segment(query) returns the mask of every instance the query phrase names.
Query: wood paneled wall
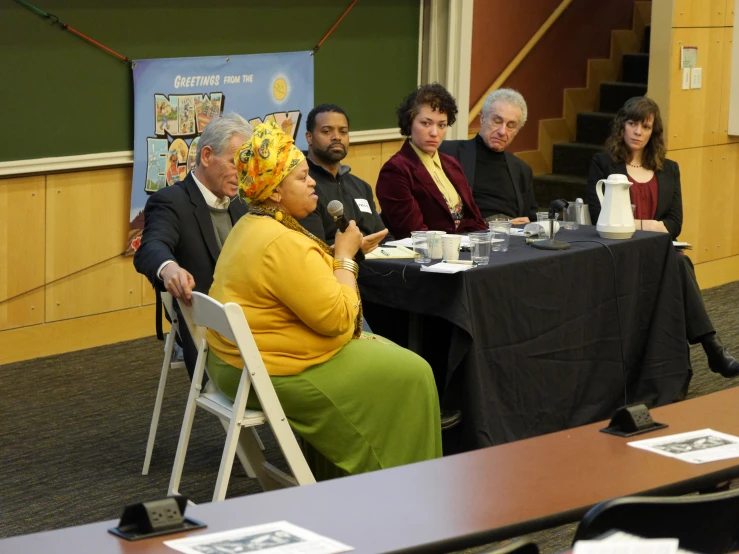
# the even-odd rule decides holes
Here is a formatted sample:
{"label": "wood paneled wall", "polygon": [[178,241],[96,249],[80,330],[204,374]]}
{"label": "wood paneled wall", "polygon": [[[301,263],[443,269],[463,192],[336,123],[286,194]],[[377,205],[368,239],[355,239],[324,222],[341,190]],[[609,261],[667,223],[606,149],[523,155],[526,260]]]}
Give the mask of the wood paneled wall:
{"label": "wood paneled wall", "polygon": [[[651,49],[654,59],[650,61],[649,95],[661,102],[666,127],[668,156],[680,165],[684,212],[683,230],[680,238],[693,244],[695,249],[689,254],[697,266],[699,281],[703,288],[739,279],[739,137],[728,136],[728,110],[730,94],[730,72],[734,18],[734,0],[666,0],[653,10],[652,21],[653,31]],[[682,46],[698,46],[697,67],[702,68],[702,85],[700,89],[682,90],[682,70],[680,66],[680,50]]]}
{"label": "wood paneled wall", "polygon": [[134,270],[131,259],[121,256],[128,233],[131,168],[111,169],[15,178],[0,180],[0,364],[147,336],[154,333],[153,292],[148,281]]}
{"label": "wood paneled wall", "polygon": [[[135,271],[131,258],[121,256],[128,235],[131,177],[131,167],[0,179],[0,364],[129,340],[154,334],[154,292],[149,282]],[[381,167],[402,146],[402,141],[353,145],[345,162],[352,166],[353,172],[374,187]]]}

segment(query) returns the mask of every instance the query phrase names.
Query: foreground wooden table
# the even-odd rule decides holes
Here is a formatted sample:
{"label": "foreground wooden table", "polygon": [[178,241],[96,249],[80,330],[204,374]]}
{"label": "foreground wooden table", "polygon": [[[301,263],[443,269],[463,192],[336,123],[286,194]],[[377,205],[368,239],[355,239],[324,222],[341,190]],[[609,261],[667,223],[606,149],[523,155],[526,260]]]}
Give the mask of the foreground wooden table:
{"label": "foreground wooden table", "polygon": [[[445,552],[507,538],[578,520],[594,504],[613,497],[641,494],[683,494],[739,476],[739,458],[696,466],[626,446],[627,440],[597,432],[605,423],[596,424],[423,463],[308,486],[249,496],[188,508],[187,515],[208,523],[207,533],[284,519],[352,546],[359,552],[405,551]],[[0,552],[4,554],[93,552],[97,554],[129,553],[172,553],[162,542],[180,535],[129,543],[106,533],[118,522],[110,521],[0,540]],[[647,438],[706,428],[739,435],[739,388],[735,388],[653,410],[655,420],[669,424],[668,428],[638,437]]]}

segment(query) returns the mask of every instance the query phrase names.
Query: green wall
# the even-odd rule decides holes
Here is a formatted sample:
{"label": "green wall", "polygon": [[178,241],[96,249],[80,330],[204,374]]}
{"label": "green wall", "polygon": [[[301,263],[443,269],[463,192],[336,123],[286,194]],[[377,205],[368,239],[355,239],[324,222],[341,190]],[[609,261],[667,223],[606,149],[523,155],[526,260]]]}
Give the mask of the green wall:
{"label": "green wall", "polygon": [[[0,105],[4,106],[0,139],[0,161],[4,161],[129,150],[133,148],[132,75],[130,65],[90,45],[12,0],[0,0]],[[156,2],[149,0],[106,2],[99,0],[36,0],[36,6],[57,16],[64,22],[131,59],[246,54],[311,50],[348,6],[351,0],[187,0]],[[341,105],[350,116],[352,130],[396,127],[394,108],[415,85],[417,76],[419,0],[360,0],[315,56],[315,103],[331,102]]]}

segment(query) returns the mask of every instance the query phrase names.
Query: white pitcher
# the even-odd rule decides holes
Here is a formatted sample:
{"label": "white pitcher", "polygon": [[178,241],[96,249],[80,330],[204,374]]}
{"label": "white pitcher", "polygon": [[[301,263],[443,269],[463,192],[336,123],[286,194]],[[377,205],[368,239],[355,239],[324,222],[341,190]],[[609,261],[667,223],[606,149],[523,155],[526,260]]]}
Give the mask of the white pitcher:
{"label": "white pitcher", "polygon": [[[612,174],[606,179],[599,180],[596,185],[596,190],[601,206],[600,214],[595,228],[601,237],[612,239],[626,239],[631,238],[635,230],[634,220],[631,205],[629,190],[631,183],[626,175],[620,174]],[[602,185],[605,185],[605,195],[602,189]]]}

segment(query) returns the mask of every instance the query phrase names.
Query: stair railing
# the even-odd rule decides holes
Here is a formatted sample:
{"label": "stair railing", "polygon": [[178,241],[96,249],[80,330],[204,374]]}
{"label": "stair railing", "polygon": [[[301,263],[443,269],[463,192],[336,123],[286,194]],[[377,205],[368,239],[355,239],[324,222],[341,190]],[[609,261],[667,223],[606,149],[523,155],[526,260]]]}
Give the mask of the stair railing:
{"label": "stair railing", "polygon": [[572,0],[563,0],[560,4],[552,13],[503,71],[481,97],[469,112],[468,124],[469,126],[480,113],[485,99],[491,92],[498,89],[508,78],[515,70],[549,29],[558,19],[567,8],[571,4]]}

